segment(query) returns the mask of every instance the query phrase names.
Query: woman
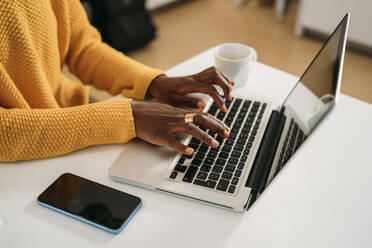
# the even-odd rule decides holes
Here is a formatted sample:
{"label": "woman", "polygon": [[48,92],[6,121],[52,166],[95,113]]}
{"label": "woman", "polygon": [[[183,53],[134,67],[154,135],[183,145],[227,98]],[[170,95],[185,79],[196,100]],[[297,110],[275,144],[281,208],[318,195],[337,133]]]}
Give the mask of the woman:
{"label": "woman", "polygon": [[[231,83],[219,72],[212,67],[197,74],[184,77],[167,78],[162,71],[150,68],[130,59],[102,42],[98,32],[90,25],[79,0],[35,0],[31,1],[19,0],[2,0],[0,6],[0,161],[11,161],[37,159],[51,157],[69,153],[93,145],[126,142],[136,137],[157,145],[167,145],[180,152],[189,155],[193,153],[192,148],[183,145],[177,137],[178,133],[188,133],[215,148],[219,143],[196,126],[201,125],[217,133],[224,138],[228,137],[228,128],[220,121],[206,114],[191,109],[201,109],[206,105],[201,99],[184,96],[189,93],[198,92],[209,94],[222,111],[226,111],[223,99],[218,95],[213,85],[218,85],[223,89],[226,99],[230,99]],[[125,99],[88,104],[88,88],[84,83],[107,91],[114,95],[122,93],[125,97],[142,100],[146,97],[156,98],[159,102],[170,104],[176,107],[158,103],[140,103]],[[72,82],[60,72],[64,63],[83,83]]]}

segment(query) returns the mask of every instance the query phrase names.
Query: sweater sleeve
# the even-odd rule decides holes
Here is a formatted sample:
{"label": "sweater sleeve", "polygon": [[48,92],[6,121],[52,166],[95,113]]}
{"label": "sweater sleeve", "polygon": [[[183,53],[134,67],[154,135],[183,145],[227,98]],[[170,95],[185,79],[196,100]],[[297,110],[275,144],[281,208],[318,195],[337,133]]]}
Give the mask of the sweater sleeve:
{"label": "sweater sleeve", "polygon": [[70,70],[85,83],[93,85],[97,88],[109,91],[112,95],[116,95],[120,93],[128,97],[140,100],[144,99],[149,85],[155,77],[164,74],[162,70],[153,69],[133,60],[102,42],[100,35],[96,29],[91,25],[79,0],[68,0],[69,4],[70,46],[67,55],[66,62]]}
{"label": "sweater sleeve", "polygon": [[0,108],[0,161],[9,161],[39,159],[57,156],[65,154],[93,145],[113,143],[123,143],[135,137],[135,128],[129,99],[120,99],[117,100],[73,107],[68,108],[50,109],[10,109]]}

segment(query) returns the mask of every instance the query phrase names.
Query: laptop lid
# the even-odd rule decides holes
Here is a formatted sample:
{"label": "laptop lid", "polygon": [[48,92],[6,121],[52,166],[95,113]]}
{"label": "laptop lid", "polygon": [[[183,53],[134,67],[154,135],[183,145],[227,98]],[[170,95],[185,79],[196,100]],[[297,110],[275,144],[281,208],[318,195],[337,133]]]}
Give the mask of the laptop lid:
{"label": "laptop lid", "polygon": [[[276,173],[271,173],[275,168],[276,164],[273,165],[274,157],[278,156],[279,141],[283,139],[286,134],[283,130],[287,123],[293,119],[301,124],[303,130],[308,137],[320,122],[330,111],[339,97],[342,72],[348,26],[350,15],[348,12],[341,21],[312,61],[288,95],[281,106],[280,112],[273,111],[258,152],[249,177],[245,186],[251,187],[253,194],[257,194],[252,199],[254,200],[266,187],[276,175]],[[249,205],[253,204],[252,200]]]}

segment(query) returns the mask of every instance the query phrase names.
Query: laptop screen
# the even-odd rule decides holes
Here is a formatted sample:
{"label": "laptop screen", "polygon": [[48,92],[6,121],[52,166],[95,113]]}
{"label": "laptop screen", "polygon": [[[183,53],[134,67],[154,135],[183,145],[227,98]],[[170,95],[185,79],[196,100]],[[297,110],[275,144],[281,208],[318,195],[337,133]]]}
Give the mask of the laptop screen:
{"label": "laptop screen", "polygon": [[294,113],[303,126],[305,133],[310,133],[331,108],[339,93],[342,65],[343,45],[346,34],[346,29],[348,21],[348,15],[346,15],[321,49],[303,74],[282,105],[288,111]]}
{"label": "laptop screen", "polygon": [[276,154],[272,164],[266,185],[268,185],[275,176],[284,166],[289,159],[297,150],[322,119],[331,109],[337,99],[339,94],[345,42],[349,13],[343,19],[329,38],[325,43],[287,97],[284,102],[281,110],[285,117],[285,121],[278,146],[276,150]]}

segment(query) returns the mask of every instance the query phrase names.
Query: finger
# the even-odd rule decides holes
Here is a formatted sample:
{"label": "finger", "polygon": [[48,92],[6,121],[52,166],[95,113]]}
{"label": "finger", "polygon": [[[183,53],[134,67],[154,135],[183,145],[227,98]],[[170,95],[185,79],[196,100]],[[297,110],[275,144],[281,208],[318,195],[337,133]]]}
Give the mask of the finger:
{"label": "finger", "polygon": [[232,88],[230,84],[230,81],[225,78],[220,72],[216,70],[215,72],[217,79],[215,83],[217,84],[223,89],[225,97],[227,100],[231,101],[231,96],[230,91],[231,93]]}
{"label": "finger", "polygon": [[196,75],[195,79],[199,81],[204,83],[215,84],[221,87],[224,92],[225,97],[227,100],[231,100],[231,96],[230,93],[232,89],[231,82],[223,73],[214,67],[211,67]]}
{"label": "finger", "polygon": [[198,98],[193,97],[183,96],[175,94],[173,94],[172,93],[171,98],[172,105],[176,106],[187,107],[197,109],[201,109],[202,111],[206,105],[204,101]]}
{"label": "finger", "polygon": [[212,147],[216,147],[220,145],[219,144],[218,141],[217,141],[192,123],[183,123],[185,124],[178,125],[174,127],[172,131],[177,134],[178,133],[184,133],[192,135],[194,137],[204,143]]}
{"label": "finger", "polygon": [[229,136],[229,135],[224,124],[219,120],[218,119],[214,119],[213,117],[206,113],[199,113],[195,115],[194,120],[194,124],[202,126],[216,133],[220,136],[224,138],[230,137]]}
{"label": "finger", "polygon": [[231,130],[230,129],[225,123],[214,116],[213,116],[209,114],[208,114],[210,118],[211,118],[217,122],[222,124],[227,131]]}
{"label": "finger", "polygon": [[234,85],[235,84],[233,80],[229,80],[227,77],[222,71],[218,70],[218,72],[230,83],[228,84]]}
{"label": "finger", "polygon": [[189,93],[192,93],[197,92],[207,94],[212,97],[216,104],[222,112],[226,112],[227,110],[226,105],[225,107],[224,101],[219,95],[216,89],[213,85],[205,84],[199,82],[195,82],[195,81],[189,84]]}
{"label": "finger", "polygon": [[168,146],[181,153],[187,155],[192,155],[194,153],[194,149],[193,149],[190,147],[188,147],[180,142],[181,141],[174,138],[168,141]]}

